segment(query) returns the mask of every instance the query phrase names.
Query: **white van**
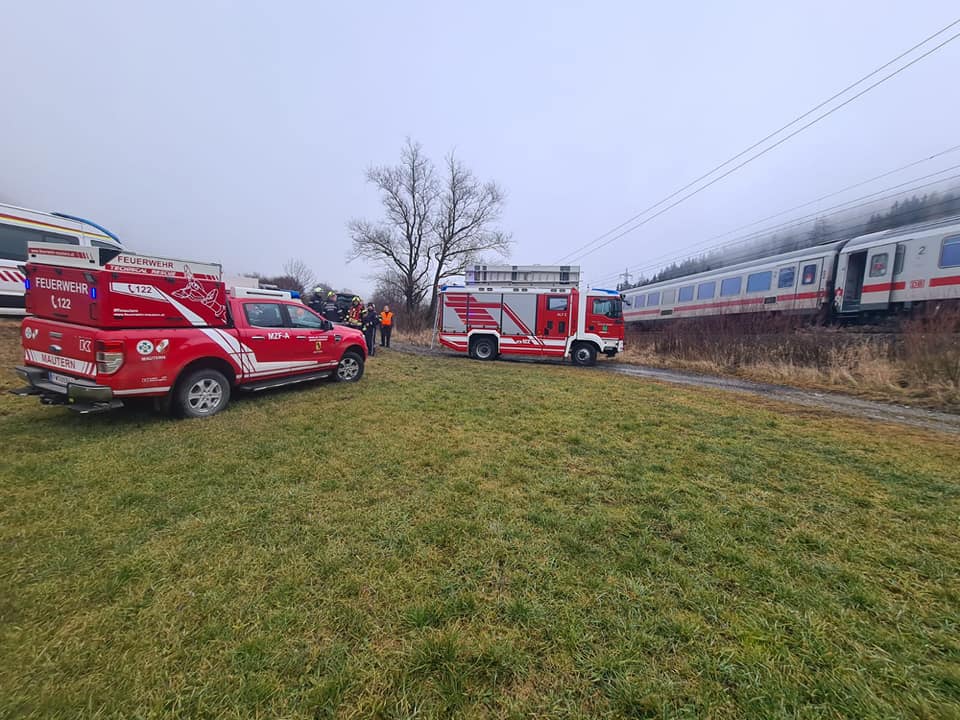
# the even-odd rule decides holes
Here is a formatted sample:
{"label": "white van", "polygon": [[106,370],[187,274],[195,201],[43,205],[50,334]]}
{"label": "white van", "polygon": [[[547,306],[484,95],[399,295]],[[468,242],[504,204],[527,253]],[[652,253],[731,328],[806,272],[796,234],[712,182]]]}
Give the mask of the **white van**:
{"label": "white van", "polygon": [[102,248],[119,251],[124,249],[122,244],[114,234],[93,222],[64,214],[35,211],[0,203],[0,315],[24,315],[25,276],[19,267],[27,262],[27,244],[36,241]]}

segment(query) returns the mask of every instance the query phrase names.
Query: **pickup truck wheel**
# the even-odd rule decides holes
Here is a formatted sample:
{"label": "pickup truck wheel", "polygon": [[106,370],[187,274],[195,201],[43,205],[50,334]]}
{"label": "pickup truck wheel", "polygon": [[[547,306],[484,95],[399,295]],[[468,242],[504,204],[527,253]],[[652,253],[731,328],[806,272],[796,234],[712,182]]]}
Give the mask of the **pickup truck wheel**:
{"label": "pickup truck wheel", "polygon": [[574,364],[581,366],[593,366],[596,362],[597,352],[594,345],[587,343],[577,343],[572,350],[572,357]]}
{"label": "pickup truck wheel", "polygon": [[356,382],[362,377],[364,370],[364,362],[362,356],[355,352],[346,352],[342,357],[337,367],[335,378],[339,382]]}
{"label": "pickup truck wheel", "polygon": [[472,345],[472,354],[475,359],[487,361],[495,359],[496,355],[496,345],[493,339],[486,337],[482,337],[475,339]]}
{"label": "pickup truck wheel", "polygon": [[223,374],[213,369],[201,369],[191,373],[178,384],[176,392],[175,405],[180,414],[185,417],[196,418],[212,416],[224,408],[229,402],[231,391],[229,382]]}

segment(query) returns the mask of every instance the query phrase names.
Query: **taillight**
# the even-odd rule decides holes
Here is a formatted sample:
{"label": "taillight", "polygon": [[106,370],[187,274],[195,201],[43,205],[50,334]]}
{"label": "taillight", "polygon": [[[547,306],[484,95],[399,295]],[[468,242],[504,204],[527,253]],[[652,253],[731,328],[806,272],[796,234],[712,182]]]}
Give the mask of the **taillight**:
{"label": "taillight", "polygon": [[98,340],[96,343],[96,361],[98,374],[105,375],[112,374],[119,370],[123,363],[124,359],[124,342],[121,340]]}

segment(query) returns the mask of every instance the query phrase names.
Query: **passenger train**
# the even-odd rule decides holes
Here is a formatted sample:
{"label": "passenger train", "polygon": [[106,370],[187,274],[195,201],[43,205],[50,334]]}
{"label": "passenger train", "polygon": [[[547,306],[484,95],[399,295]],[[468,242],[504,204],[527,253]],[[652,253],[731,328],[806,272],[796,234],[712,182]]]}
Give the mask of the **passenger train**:
{"label": "passenger train", "polygon": [[96,247],[123,251],[123,245],[114,234],[93,222],[65,214],[41,212],[8,205],[0,204],[0,315],[24,315],[25,278],[19,267],[27,261],[27,247],[29,242],[37,241]]}
{"label": "passenger train", "polygon": [[624,290],[624,317],[627,322],[660,322],[681,318],[757,312],[789,313],[838,318],[854,318],[908,310],[921,304],[960,298],[960,216],[879,232],[750,261],[727,267]]}

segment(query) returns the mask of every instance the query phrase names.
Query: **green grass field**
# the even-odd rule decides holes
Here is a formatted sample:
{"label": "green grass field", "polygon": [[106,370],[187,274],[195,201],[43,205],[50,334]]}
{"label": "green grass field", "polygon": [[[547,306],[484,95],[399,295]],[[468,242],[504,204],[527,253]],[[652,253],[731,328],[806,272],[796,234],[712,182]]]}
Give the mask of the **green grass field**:
{"label": "green grass field", "polygon": [[[325,384],[241,399],[211,421],[170,421],[143,409],[85,418],[6,395],[0,399],[0,717],[369,718],[441,717],[960,718],[960,453],[957,438],[832,416],[727,394],[683,389],[564,367],[391,355],[374,358],[359,385]],[[1,357],[11,366],[15,354],[6,344]]]}

